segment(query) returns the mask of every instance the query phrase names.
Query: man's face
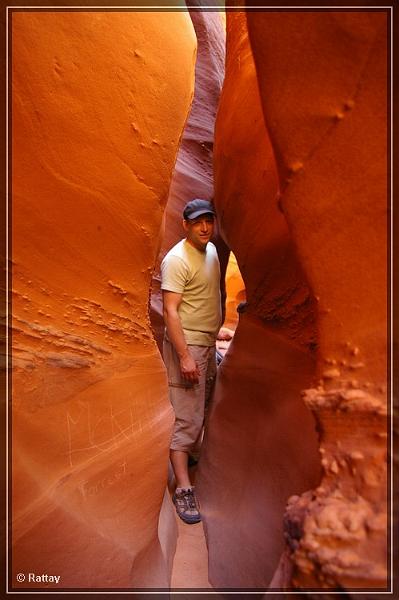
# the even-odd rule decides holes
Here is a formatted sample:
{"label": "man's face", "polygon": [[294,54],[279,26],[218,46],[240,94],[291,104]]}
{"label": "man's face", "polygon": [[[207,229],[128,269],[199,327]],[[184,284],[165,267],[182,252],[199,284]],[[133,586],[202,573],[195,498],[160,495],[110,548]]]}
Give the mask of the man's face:
{"label": "man's face", "polygon": [[210,213],[208,213],[191,220],[183,220],[183,226],[186,232],[187,239],[193,246],[202,251],[205,251],[207,243],[209,242],[213,234],[214,228],[214,216]]}

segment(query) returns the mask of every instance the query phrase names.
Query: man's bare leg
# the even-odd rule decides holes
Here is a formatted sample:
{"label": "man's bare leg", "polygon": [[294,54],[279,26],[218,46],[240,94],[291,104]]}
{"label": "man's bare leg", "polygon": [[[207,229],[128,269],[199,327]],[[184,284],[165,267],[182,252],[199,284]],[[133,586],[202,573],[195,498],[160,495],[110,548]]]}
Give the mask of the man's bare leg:
{"label": "man's bare leg", "polygon": [[170,458],[173,469],[175,475],[176,483],[176,487],[181,488],[188,488],[192,487],[188,473],[188,453],[183,451],[175,450],[170,449]]}

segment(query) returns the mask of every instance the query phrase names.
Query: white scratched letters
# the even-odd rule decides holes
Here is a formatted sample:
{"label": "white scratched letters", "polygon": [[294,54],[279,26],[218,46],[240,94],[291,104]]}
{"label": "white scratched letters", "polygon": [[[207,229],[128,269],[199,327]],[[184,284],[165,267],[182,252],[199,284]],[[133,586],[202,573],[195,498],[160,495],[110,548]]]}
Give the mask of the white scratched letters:
{"label": "white scratched letters", "polygon": [[[79,456],[86,454],[86,460],[88,452],[90,457],[113,448],[117,448],[119,444],[125,440],[130,440],[138,433],[142,430],[141,418],[134,418],[133,409],[133,405],[114,413],[113,406],[109,406],[107,412],[102,414],[96,418],[91,414],[91,409],[88,402],[84,407],[79,407],[79,413],[67,411],[66,416],[66,420],[68,440],[68,454],[69,466],[73,467],[78,461]],[[82,440],[87,440],[86,445],[82,444]]]}

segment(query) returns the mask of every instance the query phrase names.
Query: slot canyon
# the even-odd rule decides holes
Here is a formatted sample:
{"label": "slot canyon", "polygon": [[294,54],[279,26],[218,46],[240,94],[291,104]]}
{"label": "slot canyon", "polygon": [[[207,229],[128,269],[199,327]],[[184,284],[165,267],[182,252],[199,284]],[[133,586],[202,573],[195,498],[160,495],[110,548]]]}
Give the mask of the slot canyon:
{"label": "slot canyon", "polygon": [[[385,591],[389,585],[387,456],[389,449],[388,343],[387,338],[388,129],[387,96],[389,21],[388,10],[253,11],[245,10],[208,11],[188,3],[173,11],[16,10],[11,13],[12,310],[11,486],[10,589],[20,591],[174,589],[177,549],[186,529],[205,532],[206,587],[212,590],[296,590]],[[203,523],[191,526],[178,524],[170,493],[169,443],[174,420],[161,353],[163,329],[159,263],[170,247],[183,237],[181,209],[192,198],[212,199],[218,216],[216,238],[226,295],[226,327],[235,335],[224,345],[195,479]],[[59,581],[30,579],[29,574],[60,576]]]}

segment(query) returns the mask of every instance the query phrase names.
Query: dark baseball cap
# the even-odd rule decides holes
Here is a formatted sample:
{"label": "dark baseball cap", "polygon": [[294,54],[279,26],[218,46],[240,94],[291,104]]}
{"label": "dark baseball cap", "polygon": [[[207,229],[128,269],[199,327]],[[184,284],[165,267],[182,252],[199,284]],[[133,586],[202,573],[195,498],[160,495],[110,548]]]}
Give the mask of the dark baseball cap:
{"label": "dark baseball cap", "polygon": [[190,220],[195,219],[200,216],[204,214],[211,214],[216,216],[215,210],[211,202],[207,200],[201,199],[194,199],[186,204],[184,208],[183,214],[184,220]]}

